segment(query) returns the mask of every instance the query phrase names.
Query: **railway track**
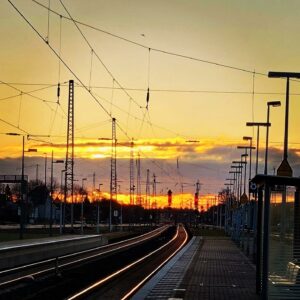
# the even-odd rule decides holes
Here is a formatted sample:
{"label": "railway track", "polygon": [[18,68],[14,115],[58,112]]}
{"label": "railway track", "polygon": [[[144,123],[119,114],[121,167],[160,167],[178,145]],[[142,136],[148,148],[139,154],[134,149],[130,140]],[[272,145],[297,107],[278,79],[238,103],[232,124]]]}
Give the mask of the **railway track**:
{"label": "railway track", "polygon": [[[99,292],[102,300],[104,293],[109,294],[106,299],[120,299],[121,294],[127,294],[129,286],[125,279],[131,277],[127,275],[138,271],[140,264],[147,265],[147,275],[152,272],[180,246],[187,237],[185,230],[181,227],[176,230],[174,228],[164,227],[144,235],[110,245],[99,247],[87,251],[83,251],[57,258],[17,268],[13,270],[5,270],[0,272],[1,279],[0,288],[5,291],[0,294],[0,299],[44,299],[85,299],[88,297],[97,297],[93,299],[99,299]],[[144,276],[146,268],[143,269],[142,276],[133,276],[140,281],[135,280],[130,284],[131,290],[139,283]],[[125,273],[124,283],[120,284]],[[110,294],[113,291],[114,295]]]}

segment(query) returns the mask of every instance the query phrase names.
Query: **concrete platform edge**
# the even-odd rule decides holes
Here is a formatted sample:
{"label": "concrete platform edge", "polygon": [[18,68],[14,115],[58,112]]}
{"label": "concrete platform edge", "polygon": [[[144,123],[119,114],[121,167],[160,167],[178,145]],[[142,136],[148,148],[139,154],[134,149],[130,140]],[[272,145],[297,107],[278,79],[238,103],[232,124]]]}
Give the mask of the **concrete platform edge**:
{"label": "concrete platform edge", "polygon": [[[135,300],[145,299],[146,297],[149,293],[156,285],[167,273],[182,256],[185,252],[189,250],[190,248],[194,243],[196,239],[195,235],[185,247],[178,252],[161,270],[157,273],[140,289],[139,288],[138,292],[130,299]],[[192,261],[192,257],[190,261],[191,262]]]}

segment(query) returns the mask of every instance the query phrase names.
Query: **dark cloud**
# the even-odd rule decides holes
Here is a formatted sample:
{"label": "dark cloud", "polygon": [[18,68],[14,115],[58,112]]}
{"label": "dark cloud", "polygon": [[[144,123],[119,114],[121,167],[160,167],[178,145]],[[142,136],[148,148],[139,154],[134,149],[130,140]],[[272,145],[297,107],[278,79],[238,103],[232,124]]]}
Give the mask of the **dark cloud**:
{"label": "dark cloud", "polygon": [[[157,192],[164,194],[170,187],[175,193],[180,192],[180,183],[185,182],[184,191],[194,193],[195,189],[193,185],[199,179],[202,184],[202,193],[212,192],[217,193],[223,186],[225,179],[229,176],[228,172],[232,161],[240,158],[241,151],[232,146],[217,146],[211,149],[206,150],[203,154],[194,152],[191,144],[182,148],[190,150],[179,156],[178,165],[176,158],[172,159],[153,159],[141,157],[142,191],[145,191],[145,186],[147,170],[150,169],[150,179],[152,182],[154,172],[157,177]],[[96,188],[100,183],[104,184],[102,189],[109,192],[110,170],[110,159],[90,159],[76,158],[74,166],[75,177],[80,183],[82,177],[87,177],[90,189],[93,183],[93,173],[96,172]],[[121,192],[128,193],[129,179],[129,159],[117,159],[117,175],[121,189]],[[36,173],[36,164],[39,164],[39,179],[44,179],[44,158],[25,157],[25,174],[29,175],[30,179],[35,179]],[[5,174],[10,175],[17,174],[21,174],[21,158],[14,159],[0,159],[0,174]],[[273,173],[273,168],[277,169],[282,159],[282,150],[270,147],[269,152],[269,174]],[[289,149],[289,161],[294,172],[294,176],[300,176],[300,157],[297,153],[300,149]],[[259,173],[263,173],[264,163],[264,148],[259,153]],[[65,166],[58,164],[54,166],[54,177],[60,182],[60,172]],[[252,167],[252,174],[254,174],[255,160],[256,153],[253,150]],[[50,176],[50,164],[48,159],[48,181]],[[214,160],[214,156],[219,158]]]}

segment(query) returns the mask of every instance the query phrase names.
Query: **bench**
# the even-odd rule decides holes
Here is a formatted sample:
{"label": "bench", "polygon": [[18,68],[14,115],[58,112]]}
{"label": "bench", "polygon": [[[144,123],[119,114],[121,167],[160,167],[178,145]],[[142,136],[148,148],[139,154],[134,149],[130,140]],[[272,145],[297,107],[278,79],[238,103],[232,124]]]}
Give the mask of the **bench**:
{"label": "bench", "polygon": [[288,262],[287,268],[285,276],[281,276],[273,274],[269,275],[269,279],[272,283],[274,285],[291,285],[300,284],[300,266],[292,262]]}

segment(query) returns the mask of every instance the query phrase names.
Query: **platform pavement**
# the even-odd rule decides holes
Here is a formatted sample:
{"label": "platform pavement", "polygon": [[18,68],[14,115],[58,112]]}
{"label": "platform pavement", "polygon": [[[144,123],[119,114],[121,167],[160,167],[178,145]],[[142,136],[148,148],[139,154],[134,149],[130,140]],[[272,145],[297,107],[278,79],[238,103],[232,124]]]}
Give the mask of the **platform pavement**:
{"label": "platform pavement", "polygon": [[216,238],[206,237],[203,239],[197,236],[161,270],[146,284],[138,291],[132,299],[134,300],[143,299],[164,299],[168,300],[175,299],[198,299],[204,300],[209,299],[220,300],[224,299],[237,300],[248,300],[261,299],[255,293],[255,268],[248,259],[228,237]]}

